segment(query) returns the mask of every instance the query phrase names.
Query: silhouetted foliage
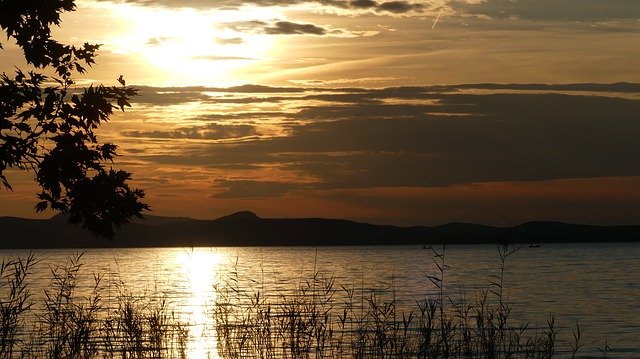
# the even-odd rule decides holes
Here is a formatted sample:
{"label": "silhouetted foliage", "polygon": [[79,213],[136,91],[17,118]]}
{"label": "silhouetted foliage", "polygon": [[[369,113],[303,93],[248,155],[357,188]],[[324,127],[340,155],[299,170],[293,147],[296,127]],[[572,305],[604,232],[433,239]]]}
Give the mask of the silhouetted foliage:
{"label": "silhouetted foliage", "polygon": [[114,109],[124,110],[129,105],[129,97],[136,95],[136,90],[126,86],[121,75],[118,80],[122,87],[91,86],[80,91],[72,88],[74,84],[73,75],[86,73],[85,66],[93,65],[99,45],[86,43],[80,47],[62,44],[51,38],[51,25],[59,25],[62,12],[75,10],[74,0],[20,1],[0,0],[0,27],[6,32],[8,40],[12,38],[23,51],[28,64],[54,74],[50,77],[34,71],[25,72],[17,68],[12,76],[3,73],[0,78],[0,180],[6,189],[12,189],[5,173],[10,168],[34,171],[36,180],[42,189],[38,196],[40,202],[34,207],[38,212],[51,208],[69,216],[69,223],[80,224],[96,236],[110,238],[114,237],[114,228],[127,223],[134,216],[142,218],[142,210],[149,210],[149,206],[141,201],[144,196],[143,190],[130,188],[127,182],[132,175],[125,171],[105,168],[105,163],[112,162],[116,154],[116,144],[98,142],[95,130],[111,116]]}

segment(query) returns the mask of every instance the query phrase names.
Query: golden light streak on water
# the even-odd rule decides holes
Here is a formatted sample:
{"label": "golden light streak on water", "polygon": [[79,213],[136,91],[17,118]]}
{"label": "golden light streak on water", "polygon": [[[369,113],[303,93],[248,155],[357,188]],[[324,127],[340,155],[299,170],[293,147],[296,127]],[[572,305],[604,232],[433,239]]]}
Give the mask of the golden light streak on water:
{"label": "golden light streak on water", "polygon": [[187,347],[187,356],[192,359],[205,358],[218,358],[216,340],[210,336],[214,331],[214,322],[210,310],[215,300],[215,293],[212,287],[216,281],[220,265],[225,259],[224,254],[215,251],[210,248],[197,248],[177,253],[175,262],[181,269],[189,283],[185,287],[189,290],[189,294],[182,309],[183,314],[182,321],[192,324],[189,329],[189,341]]}

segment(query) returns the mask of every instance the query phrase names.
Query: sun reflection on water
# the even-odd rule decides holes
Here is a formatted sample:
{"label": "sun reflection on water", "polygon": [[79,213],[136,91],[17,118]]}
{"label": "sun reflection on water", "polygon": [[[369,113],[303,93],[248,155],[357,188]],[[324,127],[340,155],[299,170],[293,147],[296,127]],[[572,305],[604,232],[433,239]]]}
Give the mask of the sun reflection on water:
{"label": "sun reflection on water", "polygon": [[209,248],[196,249],[180,252],[176,258],[176,263],[181,269],[188,281],[184,287],[188,295],[182,308],[182,321],[189,323],[189,340],[187,350],[188,357],[193,359],[200,358],[218,358],[215,339],[210,336],[214,323],[209,309],[215,300],[215,293],[213,286],[217,278],[217,273],[220,265],[224,260],[224,255]]}

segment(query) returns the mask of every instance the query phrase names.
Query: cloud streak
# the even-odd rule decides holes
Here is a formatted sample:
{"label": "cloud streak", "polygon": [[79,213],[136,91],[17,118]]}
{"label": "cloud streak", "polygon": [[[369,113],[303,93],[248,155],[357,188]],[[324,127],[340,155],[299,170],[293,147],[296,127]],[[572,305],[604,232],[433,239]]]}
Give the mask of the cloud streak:
{"label": "cloud streak", "polygon": [[219,26],[238,32],[253,33],[272,35],[304,35],[327,36],[357,36],[361,34],[357,32],[352,34],[350,31],[343,29],[337,29],[325,27],[310,23],[286,21],[275,21],[271,22],[256,20],[245,21],[230,23],[225,23]]}
{"label": "cloud streak", "polygon": [[264,33],[272,35],[301,35],[305,34],[316,35],[323,35],[327,34],[327,29],[313,24],[305,23],[297,23],[286,21],[279,21],[274,24],[268,27],[264,27]]}
{"label": "cloud streak", "polygon": [[323,6],[327,8],[331,8],[354,11],[366,11],[380,14],[389,13],[398,14],[419,13],[426,8],[422,3],[401,0],[395,1],[384,1],[380,2],[369,0],[220,0],[215,2],[204,0],[125,0],[121,1],[107,0],[100,0],[98,1],[119,2],[124,2],[144,6],[157,6],[171,8],[217,9],[239,8],[249,5],[265,7],[279,6],[280,7],[298,7],[308,5]]}
{"label": "cloud streak", "polygon": [[506,0],[485,0],[480,2],[475,1],[471,2],[458,1],[450,2],[450,6],[457,10],[470,14],[486,16],[492,18],[514,18],[533,20],[558,20],[581,21],[591,21],[607,19],[640,19],[640,8],[636,2],[627,0],[610,0],[606,1],[592,0],[520,0],[516,1]]}
{"label": "cloud streak", "polygon": [[237,139],[257,135],[255,127],[247,125],[225,125],[215,123],[202,126],[181,127],[169,130],[155,130],[149,131],[131,130],[123,131],[122,135],[128,137],[152,139],[182,139],[205,140]]}

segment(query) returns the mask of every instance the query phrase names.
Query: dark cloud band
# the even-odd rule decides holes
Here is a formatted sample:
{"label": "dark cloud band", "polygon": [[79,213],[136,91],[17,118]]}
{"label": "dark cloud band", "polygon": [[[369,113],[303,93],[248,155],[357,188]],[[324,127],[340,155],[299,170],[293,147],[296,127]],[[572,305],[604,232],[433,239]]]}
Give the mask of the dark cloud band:
{"label": "dark cloud band", "polygon": [[[214,167],[241,163],[260,166],[273,166],[287,172],[302,174],[318,179],[314,186],[319,189],[378,187],[428,187],[492,181],[530,181],[617,176],[640,176],[636,159],[640,157],[640,124],[636,114],[640,112],[640,99],[615,97],[614,93],[637,90],[640,85],[622,83],[607,85],[590,84],[572,85],[513,85],[474,85],[373,89],[327,89],[320,93],[299,88],[298,92],[282,93],[260,92],[264,96],[256,97],[247,91],[227,101],[245,105],[275,98],[282,108],[282,112],[225,113],[201,117],[202,122],[227,117],[229,125],[206,125],[150,132],[128,132],[124,134],[142,139],[174,139],[179,138],[243,140],[230,143],[204,143],[186,159],[179,155],[162,159],[175,163],[195,159]],[[278,136],[256,136],[262,132],[255,120],[261,118],[280,128]],[[538,90],[534,93],[512,91],[521,89]],[[488,89],[486,94],[475,93],[479,89]],[[591,93],[606,90],[606,94]],[[268,90],[257,86],[256,91]]]}
{"label": "dark cloud band", "polygon": [[390,12],[390,13],[401,14],[412,12],[419,12],[424,9],[424,5],[419,3],[414,3],[402,0],[398,1],[378,2],[370,0],[355,0],[351,1],[347,0],[221,0],[217,1],[199,0],[123,0],[119,1],[115,0],[100,0],[98,1],[120,2],[124,2],[136,4],[143,6],[158,6],[176,8],[216,9],[237,8],[247,5],[266,6],[278,6],[287,7],[308,4],[317,4],[332,8],[357,11],[366,10],[372,10],[379,13]]}
{"label": "dark cloud band", "polygon": [[461,1],[450,2],[450,6],[459,11],[475,15],[482,15],[494,18],[517,17],[521,19],[538,20],[561,20],[582,21],[612,19],[640,19],[640,8],[636,0],[609,0],[605,1],[597,0],[520,0],[516,1],[508,0],[485,0],[481,2],[468,3]]}

